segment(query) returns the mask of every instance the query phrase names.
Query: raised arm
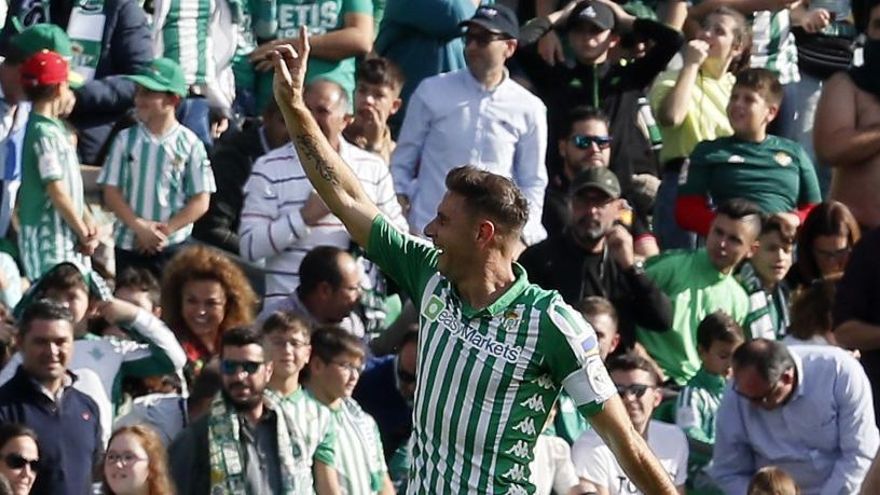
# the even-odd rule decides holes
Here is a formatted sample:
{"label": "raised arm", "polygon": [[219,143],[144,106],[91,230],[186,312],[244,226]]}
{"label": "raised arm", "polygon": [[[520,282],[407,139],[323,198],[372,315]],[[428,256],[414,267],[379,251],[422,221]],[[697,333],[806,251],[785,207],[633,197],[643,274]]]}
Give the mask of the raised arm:
{"label": "raised arm", "polygon": [[284,45],[276,48],[272,55],[274,66],[273,92],[304,170],[314,188],[330,209],[345,225],[352,239],[362,246],[366,246],[373,219],[380,214],[379,209],[367,196],[354,173],[333,149],[325,137],[303,101],[303,91],[309,48],[308,34],[303,26],[294,46]]}

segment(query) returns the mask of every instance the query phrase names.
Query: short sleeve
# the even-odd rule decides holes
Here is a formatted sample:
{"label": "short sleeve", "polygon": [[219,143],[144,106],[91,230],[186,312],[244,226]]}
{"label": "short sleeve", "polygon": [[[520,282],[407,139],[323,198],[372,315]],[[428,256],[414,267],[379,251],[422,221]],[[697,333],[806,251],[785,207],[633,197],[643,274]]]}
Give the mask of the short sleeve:
{"label": "short sleeve", "polygon": [[327,422],[327,426],[323,437],[318,445],[314,454],[313,459],[333,468],[335,460],[335,447],[337,439],[337,434],[335,424],[336,423],[331,416]]}
{"label": "short sleeve", "polygon": [[384,448],[381,439],[381,435],[377,424],[374,419],[373,421],[371,421],[373,432],[373,436],[375,439],[375,444],[374,446],[375,450],[374,454],[376,459],[378,459],[378,464],[379,472],[377,473],[380,477],[384,477],[388,473],[388,469],[384,454]]}
{"label": "short sleeve", "polygon": [[[367,14],[373,16],[374,9],[372,0],[342,0],[342,17],[345,14]],[[340,26],[344,24],[344,19],[340,19]]]}
{"label": "short sleeve", "polygon": [[649,92],[649,102],[652,112],[659,113],[659,110],[665,98],[673,88],[677,79],[677,72],[668,72],[660,75],[652,86]]}
{"label": "short sleeve", "polygon": [[798,163],[800,168],[799,193],[797,200],[797,205],[803,205],[822,202],[822,199],[815,167],[812,161],[801,145],[796,145]]}
{"label": "short sleeve", "polygon": [[126,130],[117,134],[113,141],[97,180],[98,184],[117,187],[121,185],[121,180],[123,163],[123,159],[125,152],[128,130]]}
{"label": "short sleeve", "polygon": [[572,447],[571,455],[577,476],[610,490],[609,481],[615,468],[609,464],[615,462],[608,449],[597,437],[596,433],[591,431],[584,434]]}
{"label": "short sleeve", "polygon": [[192,149],[188,157],[186,166],[187,179],[185,185],[185,194],[189,197],[202,193],[212,193],[216,191],[215,181],[212,168],[203,143],[198,140],[194,140]]}
{"label": "short sleeve", "polygon": [[600,411],[604,402],[617,393],[599,354],[598,340],[594,330],[581,315],[556,297],[551,303],[546,316],[547,322],[542,327],[541,339],[546,362],[556,383],[560,383],[580,411],[588,416]]}
{"label": "short sleeve", "polygon": [[403,233],[393,227],[383,215],[377,215],[372,225],[366,251],[368,258],[379,266],[385,274],[392,278],[416,303],[416,307],[420,307],[422,292],[430,279],[437,271],[436,267],[438,252],[424,241]]}
{"label": "short sleeve", "polygon": [[698,390],[692,387],[687,387],[680,392],[676,403],[675,424],[684,431],[687,436],[706,443],[710,443],[710,440],[702,429],[703,419],[703,414],[700,395]]}
{"label": "short sleeve", "polygon": [[41,132],[41,135],[35,141],[35,154],[37,161],[37,166],[41,181],[44,183],[63,179],[63,165],[56,146],[52,143],[56,139],[62,139],[58,136],[53,137]]}
{"label": "short sleeve", "polygon": [[709,195],[711,172],[711,165],[707,159],[707,154],[710,148],[705,142],[698,144],[694,149],[686,165],[682,170],[678,192],[678,196],[702,195]]}

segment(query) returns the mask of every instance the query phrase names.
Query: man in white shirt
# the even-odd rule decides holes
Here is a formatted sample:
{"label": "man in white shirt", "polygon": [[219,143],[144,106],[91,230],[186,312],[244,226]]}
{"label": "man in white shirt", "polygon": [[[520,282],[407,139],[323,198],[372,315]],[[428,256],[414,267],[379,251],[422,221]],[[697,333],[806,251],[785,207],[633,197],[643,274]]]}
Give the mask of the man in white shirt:
{"label": "man in white shirt", "polygon": [[529,218],[522,235],[524,243],[531,246],[547,236],[541,222],[545,188],[548,182],[545,161],[547,138],[546,107],[538,98],[511,79],[503,64],[516,52],[518,29],[516,15],[503,5],[480,6],[473,17],[462,24],[466,29],[464,36],[467,68],[425,79],[412,95],[391,164],[395,187],[405,210],[409,207],[408,218],[413,232],[420,234],[433,217],[445,189],[444,183],[447,173],[453,168],[468,164],[512,179],[529,200]]}
{"label": "man in white shirt", "polygon": [[[251,261],[265,259],[266,281],[264,305],[269,306],[288,297],[299,284],[299,267],[306,254],[316,246],[329,245],[348,250],[351,239],[342,224],[326,207],[314,193],[293,147],[289,143],[257,159],[244,189],[245,197],[240,226],[240,255]],[[327,139],[357,176],[369,196],[396,227],[407,231],[406,221],[396,200],[393,183],[388,168],[379,155],[365,151],[346,141],[341,135],[350,118],[347,114],[349,106],[347,94],[336,82],[319,79],[310,84],[305,91],[305,101]]]}
{"label": "man in white shirt", "polygon": [[[651,420],[651,415],[662,399],[659,378],[650,362],[636,354],[630,352],[609,359],[605,364],[623,400],[634,427],[643,437],[673,481],[679,493],[684,494],[687,471],[688,447],[686,437],[677,426]],[[588,430],[572,445],[572,457],[578,477],[596,487],[598,495],[642,494],[629,479],[607,446],[594,430]]]}

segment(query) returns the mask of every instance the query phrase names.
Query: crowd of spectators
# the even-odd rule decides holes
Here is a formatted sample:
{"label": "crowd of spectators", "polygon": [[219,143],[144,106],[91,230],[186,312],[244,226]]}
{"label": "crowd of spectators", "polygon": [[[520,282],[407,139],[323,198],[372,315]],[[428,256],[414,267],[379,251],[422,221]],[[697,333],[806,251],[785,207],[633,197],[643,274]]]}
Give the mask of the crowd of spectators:
{"label": "crowd of spectators", "polygon": [[[880,3],[873,0],[495,0],[176,0],[7,1],[0,43],[0,494],[349,494],[432,493],[429,487],[408,486],[412,454],[413,400],[419,375],[419,321],[431,308],[414,306],[354,241],[310,184],[272,92],[273,52],[308,32],[311,46],[304,100],[324,136],[393,228],[422,238],[449,218],[437,212],[450,170],[466,164],[512,179],[529,204],[516,254],[530,281],[558,294],[596,330],[597,347],[636,432],[643,437],[681,494],[880,494],[880,467],[870,468],[880,445],[880,98]],[[537,494],[640,494],[605,442],[562,392],[528,457]]]}

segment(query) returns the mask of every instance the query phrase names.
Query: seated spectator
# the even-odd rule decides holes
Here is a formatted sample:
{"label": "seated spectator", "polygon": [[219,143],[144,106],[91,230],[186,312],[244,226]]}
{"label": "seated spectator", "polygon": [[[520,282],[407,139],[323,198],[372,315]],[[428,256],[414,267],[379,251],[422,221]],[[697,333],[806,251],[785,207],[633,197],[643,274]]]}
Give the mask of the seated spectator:
{"label": "seated spectator", "polygon": [[22,152],[22,180],[18,207],[20,228],[19,237],[19,248],[26,277],[34,281],[59,262],[69,261],[90,267],[90,257],[98,245],[96,224],[85,208],[82,180],[78,159],[67,129],[61,119],[66,116],[73,98],[69,84],[81,82],[81,77],[69,69],[68,63],[59,53],[43,50],[24,61],[20,69],[24,93],[34,106],[27,125]]}
{"label": "seated spectator", "polygon": [[126,270],[119,271],[116,277],[114,287],[114,296],[120,299],[135,305],[149,312],[155,316],[161,317],[161,296],[159,282],[149,271],[130,268]]}
{"label": "seated spectator", "polygon": [[33,487],[39,468],[39,449],[37,435],[31,428],[14,423],[8,423],[0,426],[0,474],[11,484],[11,495],[28,495]]}
{"label": "seated spectator", "polygon": [[522,237],[525,246],[535,244],[547,236],[540,222],[548,174],[544,162],[547,144],[546,109],[541,100],[513,80],[503,65],[516,51],[519,28],[515,14],[508,8],[500,5],[482,5],[470,20],[464,22],[467,68],[429,78],[422,82],[409,101],[406,116],[391,163],[395,189],[407,215],[412,233],[420,234],[433,218],[443,196],[446,175],[453,168],[466,164],[510,178],[522,191],[529,203],[529,218]]}
{"label": "seated spectator", "polygon": [[787,345],[798,344],[837,345],[837,339],[834,334],[833,312],[836,289],[841,276],[833,276],[825,279],[818,279],[795,295],[791,305],[791,322],[786,336],[781,341]]}
{"label": "seated spectator", "polygon": [[241,269],[220,252],[204,246],[196,245],[181,250],[169,263],[163,275],[161,296],[162,318],[177,335],[186,354],[187,363],[183,371],[187,380],[190,384],[205,364],[218,354],[220,337],[227,329],[252,323],[257,299]]}
{"label": "seated spectator", "polygon": [[684,432],[687,437],[689,448],[688,471],[688,493],[699,494],[711,494],[718,492],[705,470],[711,459],[716,434],[715,421],[724,391],[731,369],[731,358],[735,350],[744,340],[742,328],[728,315],[721,311],[716,311],[706,316],[697,327],[697,350],[702,364],[699,370],[681,391],[676,402],[675,422]]}
{"label": "seated spectator", "polygon": [[536,488],[535,495],[549,495],[553,493],[563,495],[580,495],[584,493],[580,488],[580,482],[575,470],[571,457],[571,448],[567,442],[548,431],[554,422],[557,405],[554,403],[540,435],[539,434],[534,449],[534,457],[529,466],[532,482]]}
{"label": "seated spectator", "polygon": [[279,406],[289,424],[294,427],[301,451],[295,458],[297,476],[294,487],[312,487],[320,495],[338,493],[338,477],[334,464],[337,452],[334,422],[330,409],[321,404],[309,390],[300,385],[300,374],[308,365],[311,352],[311,328],[304,320],[291,313],[278,311],[271,314],[261,326],[264,348],[272,366],[272,376],[267,386],[267,392]]}
{"label": "seated spectator", "polygon": [[[678,427],[650,419],[651,415],[662,399],[660,391],[660,381],[652,366],[646,359],[631,353],[610,358],[606,363],[611,378],[626,406],[626,410],[635,429],[644,439],[674,483],[679,493],[683,492],[687,474],[688,445],[685,436]],[[613,494],[636,493],[638,489],[627,476],[604,441],[593,429],[584,433],[572,446],[572,457],[577,475],[583,480],[593,484],[603,493]]]}
{"label": "seated spectator", "polygon": [[364,337],[365,333],[363,323],[354,311],[358,303],[361,292],[360,282],[362,274],[361,267],[351,255],[339,248],[331,246],[318,246],[310,251],[303,259],[299,268],[300,280],[299,286],[284,299],[278,301],[266,302],[257,320],[264,321],[275,311],[291,312],[303,318],[309,326],[339,325],[357,337]]}
{"label": "seated spectator", "polygon": [[260,120],[252,119],[246,120],[242,128],[229,131],[214,143],[210,158],[216,185],[216,192],[212,194],[208,211],[194,223],[192,234],[194,238],[234,254],[239,254],[239,229],[241,212],[244,204],[244,186],[257,159],[272,150],[281,147],[290,140],[282,116],[273,98],[266,106]]}
{"label": "seated spectator", "polygon": [[338,327],[325,327],[314,332],[311,339],[312,351],[306,385],[316,399],[331,410],[337,437],[335,465],[342,493],[370,495],[375,494],[389,495],[394,492],[385,462],[378,428],[374,419],[364,411],[351,397],[363,367],[364,349],[359,340],[348,332]]}
{"label": "seated spectator", "polygon": [[776,465],[788,472],[806,494],[833,493],[857,493],[880,443],[868,379],[858,362],[844,350],[829,346],[786,346],[780,342],[758,339],[742,344],[734,353],[732,393],[724,394],[716,422],[716,441],[710,474],[724,493],[745,493],[752,477],[760,468]]}
{"label": "seated spectator", "polygon": [[773,466],[769,466],[759,470],[755,474],[749,484],[747,495],[800,495],[801,491],[791,476],[781,469]]}
{"label": "seated spectator", "polygon": [[835,201],[828,201],[819,204],[811,211],[798,231],[797,246],[798,246],[797,259],[792,276],[794,288],[800,286],[808,286],[815,280],[843,273],[846,267],[852,250],[861,237],[861,229],[849,209],[842,203]]}
{"label": "seated spectator", "polygon": [[0,251],[0,301],[6,308],[14,308],[21,299],[23,290],[23,281],[17,265],[15,259],[5,252]]}
{"label": "seated spectator", "polygon": [[224,333],[219,344],[222,385],[221,393],[213,400],[209,413],[191,424],[176,437],[169,450],[169,462],[172,478],[179,494],[229,493],[239,491],[246,493],[292,493],[296,470],[292,442],[296,439],[278,405],[264,394],[272,372],[272,364],[267,360],[261,344],[262,337],[259,332],[247,327],[236,327]]}
{"label": "seated spectator", "polygon": [[865,2],[868,14],[861,66],[838,72],[825,81],[816,111],[813,137],[817,156],[822,162],[832,167],[832,177],[829,197],[847,205],[862,228],[868,229],[880,226],[880,201],[876,193],[880,180],[880,137],[876,132],[877,117],[880,113],[880,86],[875,78],[880,68],[880,4],[873,2]]}
{"label": "seated spectator", "polygon": [[747,339],[760,338],[781,339],[789,328],[789,305],[790,293],[785,278],[792,264],[796,228],[786,219],[776,214],[764,222],[758,241],[758,246],[751,257],[742,264],[737,273],[736,277],[749,296],[750,312],[743,325]]}
{"label": "seated spectator", "polygon": [[663,137],[663,145],[660,156],[663,178],[657,194],[655,217],[655,232],[663,249],[693,247],[694,239],[678,228],[674,214],[674,207],[680,175],[688,157],[699,142],[734,134],[725,112],[735,80],[733,74],[741,64],[749,42],[747,22],[743,15],[723,6],[702,19],[698,37],[688,43],[685,50],[683,66],[680,70],[662,73],[654,83],[649,94],[650,103]]}
{"label": "seated spectator", "polygon": [[527,249],[519,260],[530,276],[530,280],[544,288],[558,290],[567,303],[575,304],[590,296],[606,297],[614,304],[618,314],[622,316],[619,330],[622,348],[629,349],[635,344],[635,326],[657,331],[665,331],[672,326],[672,306],[669,299],[651,279],[645,275],[643,262],[635,257],[633,239],[627,230],[616,222],[625,206],[618,180],[609,168],[588,168],[575,177],[569,189],[571,223],[564,234],[553,237]]}
{"label": "seated spectator", "polygon": [[93,399],[72,386],[78,377],[68,369],[73,352],[74,327],[71,312],[60,303],[46,300],[39,300],[29,306],[20,319],[20,347],[23,358],[12,379],[0,387],[0,424],[19,423],[33,430],[39,440],[39,465],[30,464],[31,469],[36,468],[36,480],[31,491],[34,495],[83,494],[91,492],[93,467],[99,462],[103,447],[99,407]]}
{"label": "seated spectator", "polygon": [[115,430],[108,443],[103,465],[103,480],[104,494],[117,495],[142,493],[149,494],[172,494],[172,485],[168,472],[166,449],[159,437],[149,426],[134,425],[120,428]]}
{"label": "seated spectator", "polygon": [[738,74],[727,109],[727,115],[734,135],[700,143],[693,149],[676,202],[676,218],[681,227],[705,237],[714,216],[710,206],[737,197],[755,202],[766,214],[780,214],[780,218],[797,227],[815,204],[821,200],[814,166],[800,145],[791,140],[767,134],[767,127],[776,118],[783,97],[782,88],[775,74],[767,69],[748,69]]}
{"label": "seated spectator", "polygon": [[354,118],[342,132],[347,141],[367,151],[377,153],[388,165],[391,161],[391,156],[396,144],[392,138],[388,120],[400,110],[402,103],[400,95],[404,82],[404,76],[399,67],[388,59],[379,57],[367,59],[359,64],[356,74],[356,84],[354,98]]}
{"label": "seated spectator", "polygon": [[674,251],[649,259],[645,272],[672,301],[674,314],[672,327],[666,332],[651,332],[641,328],[637,329],[637,339],[657,362],[669,378],[683,386],[701,367],[696,344],[696,329],[706,315],[721,309],[739,323],[744,321],[749,311],[748,296],[733,276],[734,269],[754,251],[761,226],[760,210],[753,204],[745,200],[733,199],[719,206],[704,248],[692,251]]}

